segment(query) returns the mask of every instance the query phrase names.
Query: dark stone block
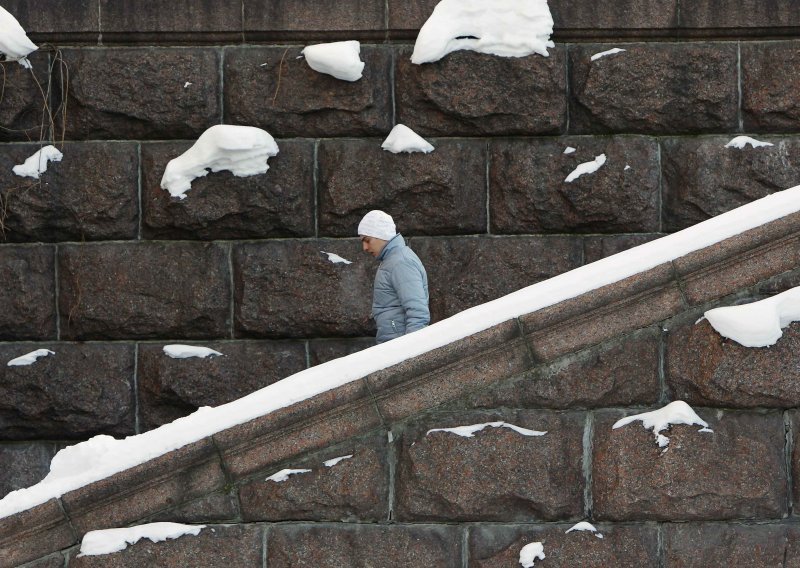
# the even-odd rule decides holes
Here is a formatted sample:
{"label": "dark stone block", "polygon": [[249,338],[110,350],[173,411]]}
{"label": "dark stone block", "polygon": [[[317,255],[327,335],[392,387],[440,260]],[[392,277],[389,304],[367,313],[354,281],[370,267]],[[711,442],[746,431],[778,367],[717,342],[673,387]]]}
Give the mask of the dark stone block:
{"label": "dark stone block", "polygon": [[796,0],[699,0],[692,3],[691,9],[685,9],[681,11],[681,27],[705,29],[724,28],[733,29],[735,33],[741,34],[749,28],[784,28],[800,26],[800,3]]}
{"label": "dark stone block", "polygon": [[24,568],[66,568],[65,554],[59,552],[24,565]]}
{"label": "dark stone block", "polygon": [[278,38],[296,38],[304,40],[311,38],[320,38],[350,40],[362,37],[372,37],[383,40],[385,27],[385,15],[384,0],[318,0],[312,4],[290,0],[244,0],[243,4],[245,37],[247,41]]}
{"label": "dark stone block", "polygon": [[[752,131],[771,132],[800,132],[800,102],[795,95],[800,87],[800,41],[789,42],[776,42],[743,44],[741,48],[742,100],[742,111],[744,128]],[[795,12],[796,17],[800,18],[800,12]]]}
{"label": "dark stone block", "polygon": [[62,508],[54,498],[44,503],[8,517],[0,518],[0,550],[3,554],[0,558],[0,568],[16,568],[25,563],[42,557],[73,545],[78,540]]}
{"label": "dark stone block", "polygon": [[470,568],[517,568],[520,564],[519,559],[520,551],[526,544],[542,541],[546,558],[542,565],[560,568],[603,566],[625,567],[658,565],[658,535],[655,527],[629,526],[611,526],[595,525],[603,539],[591,533],[574,531],[567,534],[572,525],[509,527],[501,525],[479,527],[470,531],[469,542]]}
{"label": "dark stone block", "polygon": [[377,136],[387,134],[391,128],[392,104],[390,71],[391,67],[391,52],[384,46],[362,46],[360,56],[365,65],[362,78],[354,82],[344,81],[311,69],[303,58],[298,59],[302,47],[235,47],[225,49],[224,72],[225,77],[224,92],[225,122],[262,127],[275,137]]}
{"label": "dark stone block", "polygon": [[145,566],[175,567],[188,566],[218,566],[223,565],[227,568],[250,568],[261,565],[263,552],[263,528],[255,525],[213,525],[202,528],[198,535],[185,535],[178,538],[155,543],[146,538],[117,553],[95,556],[72,556],[69,560],[69,568],[133,568]]}
{"label": "dark stone block", "polygon": [[661,134],[711,132],[723,130],[734,131],[738,129],[737,48],[735,44],[687,43],[667,44],[629,44],[621,46],[627,51],[591,61],[590,56],[608,49],[608,44],[576,45],[570,47],[570,131],[574,133],[594,133],[631,132]]}
{"label": "dark stone block", "polygon": [[[3,63],[2,68],[3,73],[2,94],[0,102],[0,141],[38,141],[42,136],[42,123],[49,124],[49,116],[46,116],[46,107],[51,107],[52,101],[44,95],[39,86],[40,85],[46,94],[49,74],[50,56],[42,50],[31,53],[28,58],[33,68],[33,73],[16,62]],[[6,9],[13,14],[20,14],[13,7],[5,3]],[[21,4],[25,0],[16,0]]]}
{"label": "dark stone block", "polygon": [[209,127],[220,122],[220,50],[208,48],[123,48],[117,49],[86,48],[63,50],[63,56],[69,67],[69,85],[67,105],[66,130],[67,138],[138,139],[154,139],[196,138]]}
{"label": "dark stone block", "polygon": [[[657,144],[652,139],[639,137],[588,138],[569,138],[499,141],[491,143],[489,176],[492,233],[643,232],[659,230],[659,202],[660,176]],[[582,175],[570,182],[566,182],[567,177],[582,163],[593,161],[603,153],[608,159],[596,172]],[[564,154],[566,146],[577,147],[576,153]]]}
{"label": "dark stone block", "polygon": [[778,525],[736,525],[716,523],[675,523],[665,525],[664,541],[665,557],[665,566],[669,568],[703,568],[713,566],[789,566],[786,562],[791,556],[787,557],[787,527]]}
{"label": "dark stone block", "polygon": [[31,486],[42,480],[48,473],[51,459],[59,449],[55,443],[28,442],[20,444],[0,444],[0,498],[15,490]]}
{"label": "dark stone block", "polygon": [[437,148],[431,153],[394,154],[381,149],[381,139],[364,140],[322,140],[319,149],[319,181],[320,233],[326,236],[355,237],[358,224],[365,213],[373,209],[383,209],[391,214],[400,232],[407,236],[423,234],[434,235],[486,233],[486,143],[478,140],[429,140]]}
{"label": "dark stone block", "polygon": [[598,236],[589,236],[584,239],[584,264],[588,264],[626,250],[646,243],[659,238],[664,235],[658,234],[639,234],[635,235],[620,235]]}
{"label": "dark stone block", "polygon": [[[371,312],[374,259],[363,253],[358,240],[321,240],[268,242],[235,245],[233,255],[233,264],[235,287],[235,315],[237,335],[264,337],[361,336],[372,333]],[[352,264],[332,263],[322,251],[337,254]]]}
{"label": "dark stone block", "polygon": [[656,331],[651,330],[614,343],[564,358],[556,363],[524,374],[521,378],[503,383],[486,391],[477,393],[469,398],[469,406],[483,408],[551,408],[566,409],[580,407],[589,408],[654,404],[659,397],[659,338]]}
{"label": "dark stone block", "polygon": [[0,340],[41,339],[55,339],[56,330],[54,248],[49,246],[31,246],[2,245],[0,249],[0,274],[3,274],[3,286],[0,286],[0,304],[3,308],[0,312]]}
{"label": "dark stone block", "polygon": [[199,239],[224,239],[314,236],[314,142],[302,140],[279,140],[280,153],[268,161],[269,170],[266,174],[246,177],[236,177],[226,170],[195,179],[185,199],[174,198],[159,186],[167,163],[180,155],[192,145],[187,143],[155,143],[142,145],[143,235],[148,238]]}
{"label": "dark stone block", "polygon": [[139,348],[138,376],[140,421],[143,429],[150,429],[191,413],[201,406],[218,406],[237,399],[304,369],[306,361],[304,344],[294,342],[204,342],[203,346],[219,351],[223,356],[199,358],[173,359],[164,353],[162,344],[142,344]]}
{"label": "dark stone block", "polygon": [[390,34],[399,31],[406,31],[408,35],[415,38],[419,30],[430,16],[440,0],[388,0],[388,22]]}
{"label": "dark stone block", "polygon": [[447,237],[443,238],[412,238],[409,245],[420,257],[428,273],[430,293],[430,305],[432,321],[438,321],[466,309],[500,297],[579,266],[581,257],[581,243],[578,239],[569,237],[536,237],[468,238]]}
{"label": "dark stone block", "polygon": [[54,36],[62,41],[66,39],[73,41],[96,41],[100,30],[99,23],[99,15],[96,2],[76,2],[72,0],[48,0],[44,1],[20,0],[4,0],[4,8],[12,14],[35,43],[49,39]]}
{"label": "dark stone block", "polygon": [[606,412],[596,416],[593,445],[593,477],[592,488],[595,518],[605,520],[709,520],[781,518],[787,514],[788,487],[784,450],[784,424],[780,413],[713,412],[707,409],[695,409],[698,415],[708,423],[714,433],[699,433],[700,426],[674,425],[665,434],[670,440],[666,453],[657,445],[652,431],[644,429],[640,420],[612,431],[613,423],[623,415],[618,412]]}
{"label": "dark stone block", "polygon": [[412,49],[404,46],[396,52],[397,122],[404,124],[422,136],[476,135],[480,136],[553,134],[562,132],[566,125],[566,90],[565,78],[566,50],[561,47],[550,48],[548,57],[533,55],[521,58],[507,58],[467,51],[454,52],[437,62],[420,65],[412,64],[410,60]]}
{"label": "dark stone block", "polygon": [[602,31],[612,32],[616,37],[647,32],[659,32],[663,35],[678,25],[679,0],[668,0],[664,2],[657,0],[618,0],[605,6],[603,10],[598,10],[596,5],[584,0],[564,0],[560,2],[548,3],[554,20],[554,29],[556,38],[565,32],[571,36],[592,35]]}
{"label": "dark stone block", "polygon": [[800,405],[800,372],[797,355],[800,345],[800,325],[794,324],[784,330],[784,336],[771,348],[748,348],[719,335],[706,320],[696,324],[692,320],[670,330],[667,343],[666,362],[666,375],[667,383],[674,398],[685,400],[691,404],[730,407],[792,407]]}
{"label": "dark stone block", "polygon": [[309,341],[309,362],[310,366],[314,366],[366,349],[375,345],[375,338],[356,338],[358,339],[334,340],[313,340]]}
{"label": "dark stone block", "polygon": [[[389,469],[385,432],[367,439],[358,440],[303,460],[283,465],[292,469],[308,469],[312,471],[290,475],[285,481],[275,481],[263,477],[239,487],[239,497],[242,508],[242,518],[246,521],[276,521],[299,520],[334,521],[380,521],[388,518],[389,504]],[[325,461],[347,456],[351,457],[330,465],[324,465]],[[269,470],[268,474],[277,473]]]}
{"label": "dark stone block", "polygon": [[773,143],[775,146],[754,148],[749,145],[742,149],[724,147],[734,136],[732,137],[673,138],[662,140],[663,194],[664,206],[664,231],[677,231],[794,185],[800,175],[800,160],[793,158],[800,150],[800,140],[792,138],[757,137],[759,141]]}
{"label": "dark stone block", "polygon": [[[20,440],[35,439],[83,439],[99,433],[120,436],[134,434],[134,397],[132,384],[134,373],[134,349],[132,345],[116,344],[75,344],[58,342],[43,345],[13,343],[0,345],[0,438]],[[56,353],[39,358],[33,365],[8,367],[5,362],[44,347]]]}
{"label": "dark stone block", "polygon": [[100,143],[66,143],[58,147],[64,156],[61,162],[51,163],[39,179],[18,176],[11,171],[14,166],[22,163],[41,148],[39,144],[5,146],[0,153],[0,197],[3,204],[4,240],[19,242],[26,241],[72,241],[134,239],[138,231],[138,158],[136,145],[131,143],[104,142]]}
{"label": "dark stone block", "polygon": [[196,500],[183,503],[176,508],[161,512],[148,519],[149,522],[201,523],[235,521],[241,518],[238,507],[238,500],[235,494],[226,492],[227,487],[222,491],[214,492]]}
{"label": "dark stone block", "polygon": [[270,568],[308,568],[324,566],[335,566],[339,568],[353,568],[373,565],[377,561],[381,566],[461,568],[461,532],[458,527],[437,525],[370,525],[366,524],[320,525],[276,525],[269,531],[267,542],[267,563]]}
{"label": "dark stone block", "polygon": [[[584,416],[580,414],[559,414],[519,410],[500,413],[462,412],[433,415],[406,428],[399,451],[395,513],[399,520],[496,521],[563,520],[577,518],[583,513],[584,478],[582,468]],[[428,432],[433,429],[479,424],[501,420],[522,428],[548,432],[542,436],[528,436],[506,427],[487,427],[470,438],[447,432]]]}
{"label": "dark stone block", "polygon": [[61,332],[65,339],[184,337],[191,338],[223,337],[229,335],[230,293],[227,246],[208,243],[135,243],[137,244],[67,245],[60,247],[59,261]]}
{"label": "dark stone block", "polygon": [[[792,478],[795,480],[800,478],[800,449],[800,413],[796,410],[789,410],[787,413],[791,424],[792,444],[790,456],[790,465]],[[800,498],[800,484],[793,482],[792,491],[792,497],[795,504]]]}

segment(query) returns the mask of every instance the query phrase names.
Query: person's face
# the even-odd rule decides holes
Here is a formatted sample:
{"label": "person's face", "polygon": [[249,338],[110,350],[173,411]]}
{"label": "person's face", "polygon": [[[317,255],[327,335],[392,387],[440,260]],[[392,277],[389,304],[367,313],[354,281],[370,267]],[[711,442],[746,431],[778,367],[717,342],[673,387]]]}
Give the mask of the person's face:
{"label": "person's face", "polygon": [[387,241],[375,237],[365,236],[361,236],[362,250],[370,254],[374,257],[377,257],[381,252],[385,245],[386,245]]}

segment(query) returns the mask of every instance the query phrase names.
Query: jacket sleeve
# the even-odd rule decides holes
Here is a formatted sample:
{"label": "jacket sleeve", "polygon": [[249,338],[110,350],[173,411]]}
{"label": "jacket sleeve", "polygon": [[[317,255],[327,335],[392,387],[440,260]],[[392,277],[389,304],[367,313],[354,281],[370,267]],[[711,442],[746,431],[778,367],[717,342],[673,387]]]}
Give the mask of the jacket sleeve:
{"label": "jacket sleeve", "polygon": [[406,316],[406,333],[416,331],[428,325],[430,321],[430,315],[428,303],[428,293],[425,287],[422,274],[416,266],[409,262],[400,262],[392,272],[392,282]]}

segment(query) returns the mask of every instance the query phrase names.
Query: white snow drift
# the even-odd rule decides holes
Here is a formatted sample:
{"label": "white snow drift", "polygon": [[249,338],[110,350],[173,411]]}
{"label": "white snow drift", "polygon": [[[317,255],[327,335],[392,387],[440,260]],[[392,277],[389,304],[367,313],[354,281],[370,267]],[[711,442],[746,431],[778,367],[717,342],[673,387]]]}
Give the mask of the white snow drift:
{"label": "white snow drift", "polygon": [[313,471],[310,469],[285,469],[279,471],[272,475],[266,478],[265,481],[272,481],[277,483],[285,481],[292,475],[307,473]]}
{"label": "white snow drift", "polygon": [[27,37],[27,35],[25,31],[14,16],[0,5],[0,51],[5,55],[7,60],[18,61],[23,67],[32,68],[26,56],[39,48]]}
{"label": "white snow drift", "polygon": [[56,354],[52,351],[47,349],[38,349],[29,353],[11,360],[7,364],[7,366],[27,366],[33,364],[38,358]]}
{"label": "white snow drift", "polygon": [[488,3],[484,0],[441,0],[420,30],[411,58],[412,63],[419,64],[437,61],[453,51],[467,50],[508,57],[521,57],[536,53],[548,57],[547,47],[555,47],[550,38],[553,31],[553,19],[546,0],[494,0]]}
{"label": "white snow drift", "polygon": [[188,534],[197,536],[206,525],[189,525],[167,522],[158,522],[126,528],[119,528],[90,531],[85,534],[82,541],[79,556],[88,556],[109,554],[124,550],[130,544],[134,544],[145,537],[155,543],[171,539],[175,539]]}
{"label": "white snow drift", "polygon": [[347,459],[351,459],[353,456],[353,454],[350,454],[327,460],[322,463],[327,467],[332,467],[336,465],[342,461]]}
{"label": "white snow drift", "polygon": [[683,401],[674,401],[661,409],[624,418],[616,422],[611,429],[615,429],[624,426],[638,420],[642,421],[644,428],[653,430],[658,446],[664,448],[669,444],[669,438],[659,433],[674,424],[699,425],[703,427],[700,432],[712,432],[708,427],[707,423],[700,418],[688,404]]}
{"label": "white snow drift", "polygon": [[582,175],[588,174],[596,172],[599,168],[605,164],[606,160],[606,154],[601,154],[592,161],[580,164],[565,178],[565,182],[570,183]]}
{"label": "white snow drift", "polygon": [[408,152],[406,153],[418,152],[429,153],[433,151],[434,147],[428,142],[405,125],[397,124],[390,133],[382,144],[382,148],[393,153]]}
{"label": "white snow drift", "polygon": [[36,179],[47,170],[49,161],[56,162],[60,162],[64,156],[54,145],[48,145],[41,148],[31,156],[25,160],[24,164],[16,165],[11,170],[17,175],[23,177],[30,177]]}
{"label": "white snow drift", "polygon": [[222,356],[223,354],[215,350],[205,347],[194,346],[178,344],[171,344],[163,347],[163,352],[171,358],[180,359],[195,357],[199,358],[203,358],[211,356]]}
{"label": "white snow drift", "polygon": [[536,431],[527,429],[508,423],[501,421],[496,422],[485,423],[449,428],[437,428],[428,430],[426,435],[436,432],[441,432],[452,433],[462,437],[474,437],[475,433],[489,427],[503,427],[511,429],[524,436],[543,436],[548,432]]}
{"label": "white snow drift", "polygon": [[763,300],[744,305],[720,307],[705,312],[705,316],[716,331],[724,337],[732,339],[746,347],[765,347],[775,344],[782,335],[782,329],[794,321],[800,320],[800,287],[796,287],[787,291]]}
{"label": "white snow drift", "polygon": [[613,48],[608,50],[594,54],[590,58],[591,61],[595,61],[601,58],[619,53],[627,51],[625,49],[617,48]]}
{"label": "white snow drift", "polygon": [[534,542],[526,545],[520,550],[519,563],[525,568],[530,568],[534,566],[536,559],[544,560],[545,556],[542,542]]}
{"label": "white snow drift", "polygon": [[352,262],[334,253],[323,251],[319,251],[324,254],[325,254],[330,262],[336,264],[351,264]]}
{"label": "white snow drift", "polygon": [[202,134],[191,148],[167,164],[161,182],[161,187],[169,192],[172,197],[186,198],[185,192],[191,189],[191,180],[207,175],[209,170],[213,172],[227,170],[240,178],[265,173],[270,168],[267,164],[268,158],[277,155],[279,150],[274,138],[264,130],[249,126],[227,125],[216,125],[209,128]]}
{"label": "white snow drift", "polygon": [[728,142],[725,146],[727,148],[732,148],[743,149],[749,144],[753,148],[774,146],[772,145],[774,144],[766,142],[762,142],[747,136],[737,136]]}
{"label": "white snow drift", "polygon": [[365,65],[360,59],[360,42],[352,40],[306,46],[301,52],[310,67],[315,71],[333,76],[338,79],[352,82],[360,79]]}
{"label": "white snow drift", "polygon": [[575,531],[579,532],[584,531],[593,533],[597,538],[602,539],[603,535],[597,531],[597,529],[590,523],[586,521],[583,521],[576,524],[569,529],[565,531],[565,534]]}

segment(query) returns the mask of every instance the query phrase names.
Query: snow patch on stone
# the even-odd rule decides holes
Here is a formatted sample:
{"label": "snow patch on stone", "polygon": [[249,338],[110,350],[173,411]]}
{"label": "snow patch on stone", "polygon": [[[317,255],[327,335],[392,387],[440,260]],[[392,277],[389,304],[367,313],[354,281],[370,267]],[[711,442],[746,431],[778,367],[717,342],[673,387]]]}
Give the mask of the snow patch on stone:
{"label": "snow patch on stone", "polygon": [[266,478],[265,481],[281,482],[285,481],[292,475],[307,473],[313,471],[310,469],[284,469]]}
{"label": "snow patch on stone", "polygon": [[418,152],[429,153],[433,151],[434,147],[411,129],[406,126],[398,123],[391,131],[382,144],[382,148],[393,153],[408,152],[406,153]]}
{"label": "snow patch on stone", "polygon": [[590,60],[595,61],[601,58],[619,53],[627,51],[625,49],[617,48],[613,48],[611,49],[597,53],[591,56]]}
{"label": "snow patch on stone", "polygon": [[567,177],[564,181],[570,183],[582,175],[588,174],[596,172],[599,168],[605,164],[606,160],[606,154],[601,154],[592,161],[579,164]]}
{"label": "snow patch on stone", "polygon": [[427,431],[426,436],[434,432],[441,432],[452,433],[462,437],[474,437],[474,434],[488,427],[503,427],[511,429],[524,436],[542,436],[546,434],[546,431],[536,431],[527,429],[502,421],[493,422],[478,424],[449,428],[441,428],[431,429]]}
{"label": "snow patch on stone", "polygon": [[89,531],[84,535],[78,557],[102,555],[123,551],[130,544],[132,545],[145,537],[155,543],[171,539],[176,539],[185,535],[198,535],[205,525],[189,525],[167,522],[158,522],[126,528],[119,528]]}
{"label": "snow patch on stone", "polygon": [[310,67],[315,71],[333,76],[338,79],[352,82],[360,79],[365,65],[360,59],[360,41],[351,40],[306,46],[301,52]]}
{"label": "snow patch on stone", "polygon": [[597,531],[597,529],[590,523],[586,521],[583,521],[576,524],[569,529],[565,531],[565,534],[575,531],[586,531],[594,533],[596,537],[602,539],[603,535]]}
{"label": "snow patch on stone", "polygon": [[572,154],[576,152],[576,148],[569,146],[563,151],[563,154]]}
{"label": "snow patch on stone", "polygon": [[180,359],[195,357],[202,358],[213,356],[222,356],[223,354],[215,350],[206,347],[202,347],[178,344],[171,344],[163,347],[163,352],[171,358]]}
{"label": "snow patch on stone", "polygon": [[6,59],[10,61],[16,61],[25,68],[31,68],[31,65],[26,56],[39,48],[28,38],[26,33],[15,17],[0,5],[0,52],[5,55]]}
{"label": "snow patch on stone", "polygon": [[720,307],[706,311],[704,316],[718,333],[724,337],[731,339],[746,347],[764,347],[774,345],[782,335],[782,330],[794,321],[800,320],[800,287],[796,287],[782,293],[763,300],[744,305]]}
{"label": "snow patch on stone", "polygon": [[544,560],[546,556],[543,549],[543,544],[540,542],[534,542],[524,546],[520,551],[519,562],[523,568],[532,568],[535,564],[535,559]]}
{"label": "snow patch on stone", "polygon": [[336,465],[342,461],[347,459],[351,459],[353,456],[353,454],[348,454],[350,455],[347,455],[331,459],[323,462],[323,464],[327,467],[332,467]]}
{"label": "snow patch on stone", "polygon": [[337,254],[324,251],[319,251],[323,254],[327,255],[329,261],[335,264],[351,264],[352,262],[343,258]]}
{"label": "snow patch on stone", "polygon": [[652,429],[659,447],[666,448],[669,443],[669,438],[659,433],[674,424],[699,425],[703,427],[702,432],[714,432],[708,428],[708,424],[698,416],[690,406],[683,401],[675,401],[658,410],[627,417],[617,421],[611,428],[616,429],[636,421],[642,421],[644,429]]}
{"label": "snow patch on stone", "polygon": [[47,170],[49,161],[56,162],[60,162],[64,156],[54,145],[48,145],[43,147],[25,160],[24,164],[16,165],[12,168],[13,173],[21,177],[30,177],[35,179],[39,179],[40,175]]}
{"label": "snow patch on stone", "polygon": [[737,136],[728,142],[725,146],[727,148],[732,148],[743,149],[749,144],[753,148],[774,146],[772,145],[774,144],[766,142],[762,142],[747,136]]}
{"label": "snow patch on stone", "polygon": [[38,349],[29,353],[11,360],[7,364],[7,366],[26,366],[31,365],[36,362],[38,358],[56,354],[52,351],[47,349]]}

